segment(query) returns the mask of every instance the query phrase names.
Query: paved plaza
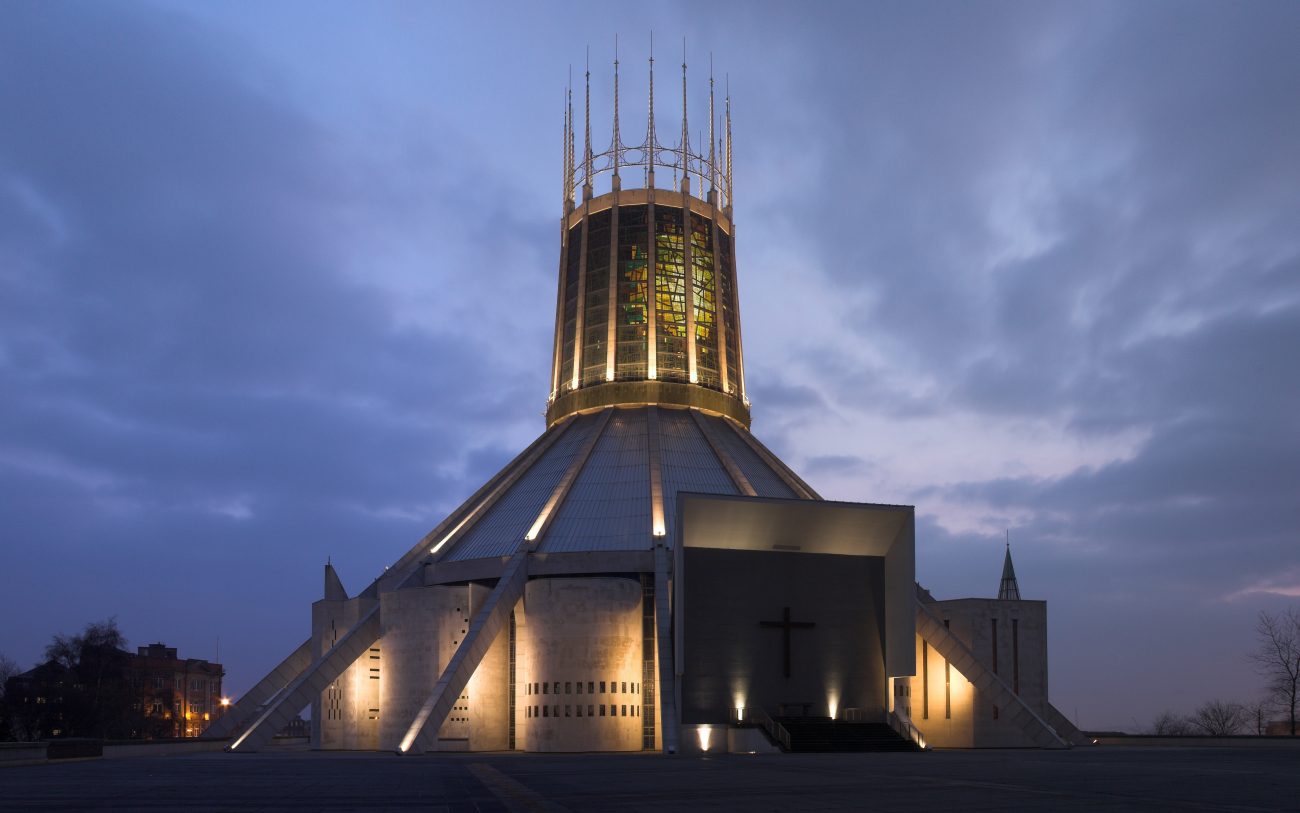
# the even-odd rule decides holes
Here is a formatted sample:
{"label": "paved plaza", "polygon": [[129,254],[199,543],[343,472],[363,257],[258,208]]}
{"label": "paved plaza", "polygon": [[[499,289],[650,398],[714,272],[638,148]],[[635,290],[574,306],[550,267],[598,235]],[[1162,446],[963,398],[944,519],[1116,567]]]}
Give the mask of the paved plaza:
{"label": "paved plaza", "polygon": [[1259,811],[1300,810],[1300,749],[1097,748],[1066,751],[944,751],[925,753],[724,756],[704,758],[645,755],[523,755],[515,754],[400,757],[386,754],[292,752],[234,755],[220,753],[58,763],[0,769],[0,810],[370,810],[483,811],[854,810],[914,812],[919,810],[1150,811]]}

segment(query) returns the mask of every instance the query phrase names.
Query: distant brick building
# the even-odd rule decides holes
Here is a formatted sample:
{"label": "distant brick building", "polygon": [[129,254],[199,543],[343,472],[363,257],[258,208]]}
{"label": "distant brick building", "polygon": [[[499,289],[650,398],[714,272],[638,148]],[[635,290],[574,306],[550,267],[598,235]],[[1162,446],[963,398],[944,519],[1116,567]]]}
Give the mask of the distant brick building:
{"label": "distant brick building", "polygon": [[155,724],[152,731],[140,731],[139,736],[197,737],[225,710],[222,704],[222,681],[224,671],[221,665],[200,659],[183,659],[178,657],[177,648],[155,643],[137,648],[137,653],[129,659],[128,671],[134,702],[133,710]]}
{"label": "distant brick building", "polygon": [[135,655],[115,648],[103,651],[95,663],[95,680],[84,674],[89,668],[70,667],[53,659],[6,681],[5,702],[9,732],[1,732],[21,741],[72,736],[100,736],[110,739],[144,739],[197,737],[225,711],[222,695],[223,666],[205,660],[178,658],[176,648],[157,643],[137,648]]}

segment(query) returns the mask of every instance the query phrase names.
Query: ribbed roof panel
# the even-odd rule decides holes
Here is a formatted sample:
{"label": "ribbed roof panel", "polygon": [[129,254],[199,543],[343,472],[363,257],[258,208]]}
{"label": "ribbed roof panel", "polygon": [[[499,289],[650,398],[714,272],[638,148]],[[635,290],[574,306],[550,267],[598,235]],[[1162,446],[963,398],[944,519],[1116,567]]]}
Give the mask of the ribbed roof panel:
{"label": "ribbed roof panel", "polygon": [[572,426],[552,429],[564,433],[511,487],[466,533],[446,556],[446,561],[458,561],[510,555],[534,522],[572,461],[596,426],[598,414],[577,416]]}
{"label": "ribbed roof panel", "polygon": [[[536,548],[540,553],[648,550],[653,544],[648,434],[649,407],[613,408],[605,428]],[[551,430],[564,432],[470,528],[446,556],[445,562],[498,557],[512,554],[601,420],[602,412],[576,416],[572,425]],[[667,539],[674,540],[678,494],[685,492],[731,495],[740,493],[694,418],[685,408],[657,407],[660,467]],[[738,434],[745,431],[723,417],[701,412],[695,416],[708,424],[719,445],[741,470],[759,496],[787,498],[797,496],[781,478]]]}
{"label": "ribbed roof panel", "polygon": [[599,551],[616,551],[649,549],[652,539],[646,409],[615,409],[601,437],[538,548],[542,552]]}
{"label": "ribbed roof panel", "polygon": [[751,484],[758,496],[765,497],[793,498],[798,496],[784,481],[739,435],[741,431],[728,421],[718,418],[709,418],[716,421],[718,440]]}
{"label": "ribbed roof panel", "polygon": [[[679,492],[690,492],[732,495],[740,493],[689,413],[684,410],[660,408],[660,451],[666,532],[669,540],[675,539],[676,499]],[[726,419],[700,414],[701,420],[724,424]],[[726,427],[715,426],[715,433],[727,432]]]}

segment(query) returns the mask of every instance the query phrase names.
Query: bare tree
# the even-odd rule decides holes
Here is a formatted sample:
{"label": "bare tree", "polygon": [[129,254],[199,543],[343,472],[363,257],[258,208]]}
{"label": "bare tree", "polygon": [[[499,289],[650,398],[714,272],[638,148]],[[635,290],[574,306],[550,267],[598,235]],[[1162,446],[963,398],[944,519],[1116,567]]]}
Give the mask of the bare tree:
{"label": "bare tree", "polygon": [[1167,710],[1156,716],[1148,733],[1159,736],[1175,736],[1195,733],[1194,727],[1188,719],[1171,711]]}
{"label": "bare tree", "polygon": [[1211,736],[1225,736],[1239,733],[1248,721],[1249,716],[1245,706],[1239,703],[1216,700],[1210,700],[1197,709],[1189,719],[1190,723],[1202,733]]}
{"label": "bare tree", "polygon": [[1269,714],[1274,705],[1270,699],[1265,698],[1256,700],[1246,704],[1245,707],[1248,720],[1247,727],[1253,729],[1256,735],[1264,735],[1269,721]]}
{"label": "bare tree", "polygon": [[1297,703],[1300,693],[1300,610],[1294,607],[1276,615],[1261,610],[1256,627],[1257,649],[1251,656],[1257,670],[1266,680],[1266,686],[1270,699],[1278,706],[1289,713],[1290,733],[1294,737],[1297,733]]}

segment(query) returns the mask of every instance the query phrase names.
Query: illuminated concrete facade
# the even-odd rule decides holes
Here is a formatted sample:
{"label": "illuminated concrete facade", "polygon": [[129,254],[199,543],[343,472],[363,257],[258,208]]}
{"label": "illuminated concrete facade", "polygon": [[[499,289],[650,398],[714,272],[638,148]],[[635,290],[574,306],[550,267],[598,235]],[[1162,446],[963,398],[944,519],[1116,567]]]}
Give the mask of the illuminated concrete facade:
{"label": "illuminated concrete facade", "polygon": [[[625,147],[615,112],[611,148],[595,152],[588,113],[582,159],[577,158],[571,100],[565,118],[565,170],[551,382],[545,430],[534,442],[365,589],[351,596],[328,565],[323,599],[313,606],[311,637],[245,695],[211,736],[230,736],[232,750],[255,750],[305,705],[313,706],[315,748],[398,751],[634,751],[752,750],[791,738],[777,718],[836,720],[878,725],[904,747],[932,736],[954,745],[1011,744],[1000,728],[989,741],[972,717],[970,736],[936,729],[897,700],[915,686],[919,662],[946,658],[989,696],[970,705],[972,716],[994,702],[1006,707],[1005,724],[1028,732],[1022,744],[1062,746],[1066,738],[1045,722],[1045,666],[1042,696],[1002,696],[978,667],[979,634],[945,627],[915,583],[913,507],[826,501],[750,433],[735,257],[729,100],[716,138],[711,81],[707,151],[691,151],[684,100],[682,138],[676,147],[660,145],[654,127],[653,64],[646,141]],[[1001,614],[1026,620],[1023,658],[1046,656],[1029,645],[1035,602],[1018,609],[949,606],[949,621]],[[625,190],[623,178],[634,173],[645,185]],[[656,187],[655,171],[674,180],[670,189]]]}

